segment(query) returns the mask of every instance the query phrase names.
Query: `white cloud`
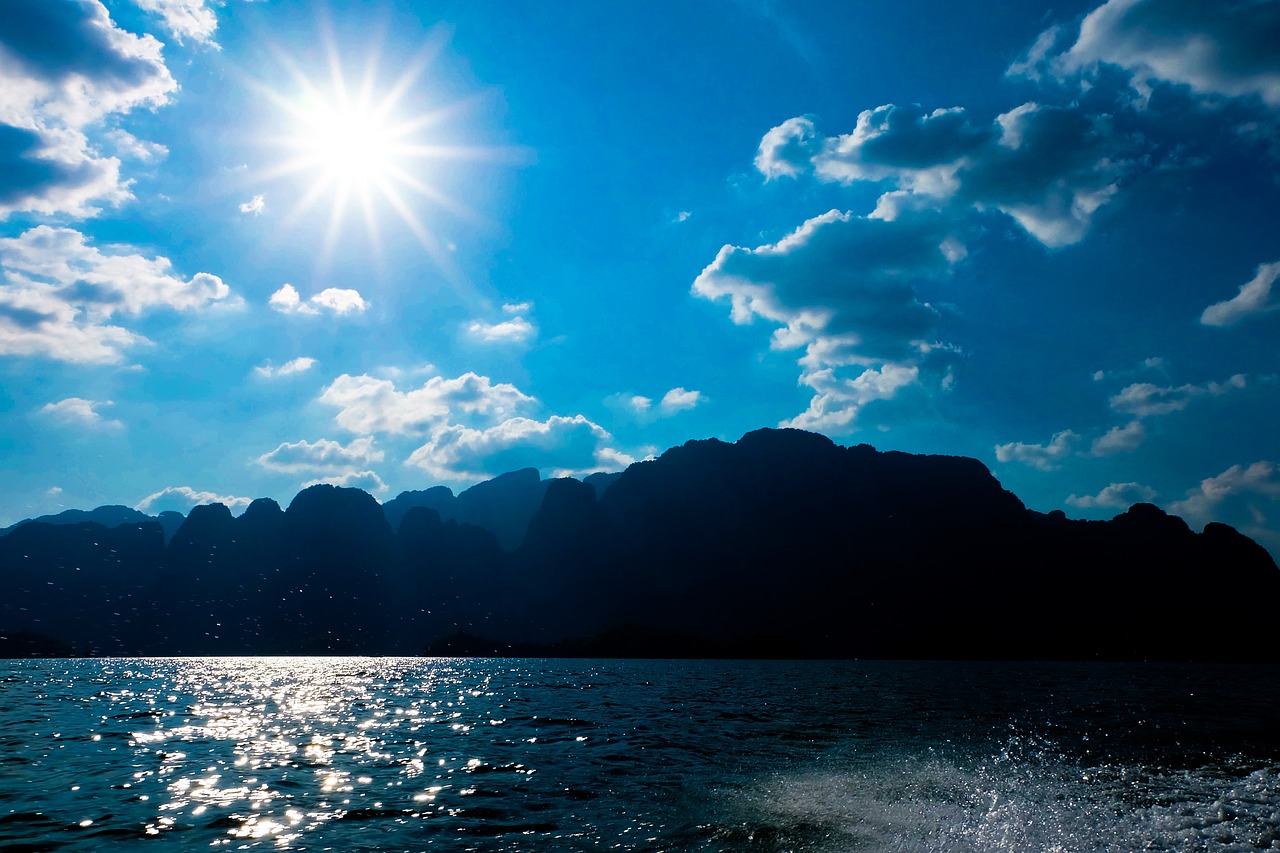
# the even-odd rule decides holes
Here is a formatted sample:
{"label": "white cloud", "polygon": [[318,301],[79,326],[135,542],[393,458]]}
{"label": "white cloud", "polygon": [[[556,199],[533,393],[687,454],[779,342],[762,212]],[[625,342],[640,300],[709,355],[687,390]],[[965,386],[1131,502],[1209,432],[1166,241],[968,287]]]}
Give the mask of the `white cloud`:
{"label": "white cloud", "polygon": [[351,313],[361,313],[366,310],[367,304],[355,289],[326,288],[311,298],[310,303],[319,308],[326,309],[336,314],[343,315]]}
{"label": "white cloud", "polygon": [[327,288],[312,296],[309,300],[303,301],[298,291],[292,284],[287,283],[269,297],[269,305],[279,312],[310,315],[317,315],[326,310],[336,315],[342,315],[365,312],[368,305],[357,291],[352,289]]}
{"label": "white cloud", "polygon": [[1156,79],[1185,85],[1202,94],[1235,97],[1256,97],[1272,108],[1280,107],[1280,63],[1275,46],[1280,36],[1280,17],[1273,2],[1188,2],[1184,0],[1110,0],[1084,17],[1077,39],[1066,52],[1050,60],[1053,71],[1060,76],[1095,71],[1100,64],[1122,67],[1133,75],[1133,84],[1142,92]]}
{"label": "white cloud", "polygon": [[810,161],[821,149],[823,141],[812,120],[807,117],[794,117],[771,129],[762,137],[754,163],[757,169],[768,180],[784,177],[797,177],[811,169]]}
{"label": "white cloud", "polygon": [[1234,325],[1248,318],[1275,311],[1280,308],[1280,303],[1272,296],[1272,287],[1276,279],[1280,274],[1280,262],[1260,264],[1253,279],[1241,286],[1237,295],[1227,300],[1213,304],[1206,308],[1201,315],[1200,322],[1205,325],[1220,327]]}
{"label": "white cloud", "polygon": [[997,445],[995,449],[997,458],[1000,462],[1019,462],[1044,471],[1056,470],[1060,460],[1072,453],[1080,438],[1078,434],[1069,429],[1055,434],[1047,445],[1037,445],[1018,442]]}
{"label": "white cloud", "polygon": [[120,156],[145,162],[154,162],[164,159],[169,152],[167,147],[161,144],[139,139],[132,134],[120,128],[114,128],[103,133],[103,137]]}
{"label": "white cloud", "polygon": [[214,11],[206,4],[206,0],[133,0],[142,9],[160,15],[164,26],[180,43],[186,38],[202,43],[216,46],[213,41],[213,35],[217,27],[217,19]]}
{"label": "white cloud", "polygon": [[507,303],[502,305],[502,310],[506,313],[516,315],[528,314],[533,309],[533,303],[528,301],[517,303]]}
{"label": "white cloud", "polygon": [[0,220],[16,212],[89,216],[99,213],[101,203],[116,205],[131,197],[128,180],[121,180],[119,159],[102,155],[89,134],[98,134],[110,144],[102,119],[141,107],[160,107],[178,87],[162,60],[160,42],[148,35],[138,36],[116,27],[100,0],[76,2],[9,3],[0,20],[0,143]]}
{"label": "white cloud", "polygon": [[473,321],[467,326],[467,333],[472,337],[484,343],[526,343],[536,335],[536,327],[522,316],[515,316],[509,319],[490,324],[479,320]]}
{"label": "white cloud", "polygon": [[806,411],[791,419],[783,421],[780,426],[827,432],[840,432],[850,428],[864,406],[873,401],[893,399],[900,390],[919,383],[919,370],[918,366],[888,363],[876,368],[868,368],[853,378],[840,376],[835,368],[824,368],[811,371],[801,377],[801,383],[814,389],[815,393]]}
{"label": "white cloud", "polygon": [[1066,504],[1084,509],[1097,508],[1126,509],[1135,503],[1151,501],[1158,493],[1147,486],[1132,482],[1112,483],[1095,495],[1080,496],[1073,494],[1066,498]]}
{"label": "white cloud", "polygon": [[327,438],[313,442],[303,441],[282,443],[275,449],[257,458],[256,463],[267,470],[285,474],[308,475],[314,478],[302,483],[302,488],[321,483],[359,488],[372,492],[387,491],[387,486],[369,466],[383,461],[385,453],[374,447],[372,436],[353,439],[347,446]]}
{"label": "white cloud", "polygon": [[341,375],[322,391],[319,401],[340,408],[334,419],[346,430],[361,435],[378,433],[421,434],[464,416],[505,420],[535,401],[510,384],[493,382],[487,377],[469,372],[452,379],[436,376],[429,379],[419,388],[405,392],[399,391],[392,381],[365,375]]}
{"label": "white cloud", "polygon": [[333,440],[321,439],[315,442],[302,441],[282,443],[275,449],[258,457],[256,461],[262,467],[278,473],[299,474],[319,474],[334,476],[356,473],[384,459],[384,452],[375,448],[372,436],[353,439],[347,446]]}
{"label": "white cloud", "polygon": [[673,413],[693,409],[703,401],[702,392],[686,390],[682,387],[676,387],[665,393],[660,402],[659,407],[665,413]]}
{"label": "white cloud", "polygon": [[1125,425],[1113,427],[1105,434],[1094,440],[1091,447],[1091,454],[1095,456],[1105,456],[1134,450],[1142,444],[1146,437],[1146,428],[1140,420],[1134,420]]}
{"label": "white cloud", "polygon": [[308,371],[318,362],[315,358],[304,356],[293,359],[277,367],[273,366],[270,361],[254,368],[255,374],[263,378],[274,378],[296,374]]}
{"label": "white cloud", "polygon": [[637,395],[619,394],[606,400],[607,403],[615,403],[625,410],[635,415],[647,415],[651,410],[653,401],[651,398],[641,395]]}
{"label": "white cloud", "polygon": [[651,398],[643,395],[624,393],[614,394],[604,400],[605,404],[616,411],[621,411],[642,424],[649,424],[661,418],[669,417],[680,412],[693,409],[706,400],[700,392],[687,390],[681,386],[668,390],[657,403]]}
{"label": "white cloud", "polygon": [[[939,312],[916,297],[915,283],[945,276],[962,253],[945,217],[918,209],[901,198],[890,198],[868,217],[832,211],[810,220],[778,242],[750,249],[726,245],[693,283],[693,293],[713,301],[729,301],[731,320],[742,325],[759,318],[776,325],[771,344],[775,350],[802,349],[800,382],[817,391],[808,412],[794,420],[833,430],[850,428],[863,404],[871,399],[890,399],[897,390],[922,379],[944,361],[951,349],[931,341]],[[843,367],[855,366],[857,377],[839,376]]]}
{"label": "white cloud", "polygon": [[286,283],[269,297],[269,304],[278,311],[285,313],[299,312],[301,305],[300,294],[292,284]]}
{"label": "white cloud", "polygon": [[1128,379],[1148,371],[1165,372],[1167,367],[1166,360],[1160,357],[1149,357],[1138,363],[1137,367],[1114,370],[1097,370],[1092,375],[1093,381],[1101,381],[1105,379]]}
{"label": "white cloud", "polygon": [[58,486],[53,486],[46,490],[45,494],[51,497],[55,497],[63,493],[63,489]]}
{"label": "white cloud", "polygon": [[154,514],[169,510],[185,512],[198,505],[217,503],[222,503],[233,511],[247,507],[252,500],[247,497],[229,496],[207,491],[200,491],[188,486],[171,486],[149,495],[141,500],[135,507],[138,511]]}
{"label": "white cloud", "polygon": [[266,210],[265,195],[258,194],[253,196],[250,200],[239,205],[240,212],[248,214],[259,215]]}
{"label": "white cloud", "polygon": [[87,244],[85,236],[76,230],[40,225],[14,238],[0,239],[0,268],[5,286],[0,292],[0,355],[42,356],[70,362],[119,362],[126,347],[147,342],[145,338],[109,321],[120,315],[138,315],[154,309],[195,310],[225,299],[231,291],[217,276],[201,272],[186,280],[173,275],[171,262],[161,255],[149,259],[127,246],[113,245],[101,249]]}
{"label": "white cloud", "polygon": [[675,221],[678,223],[682,223],[688,220],[692,215],[691,211],[680,211],[676,214]]}
{"label": "white cloud", "polygon": [[371,470],[367,470],[323,477],[302,483],[302,489],[315,485],[324,484],[345,487],[362,489],[367,492],[374,493],[386,492],[389,488],[377,473]]}
{"label": "white cloud", "polygon": [[112,406],[112,400],[98,401],[75,397],[71,397],[54,403],[49,403],[40,408],[41,413],[69,426],[82,426],[101,429],[118,429],[123,427],[123,423],[118,420],[104,418],[97,410],[98,408]]}
{"label": "white cloud", "polygon": [[1114,410],[1138,418],[1164,415],[1184,409],[1195,398],[1205,396],[1218,396],[1247,387],[1247,377],[1237,373],[1225,382],[1211,382],[1202,386],[1187,384],[1180,386],[1158,386],[1152,383],[1135,383],[1126,387],[1110,399],[1110,405]]}
{"label": "white cloud", "polygon": [[456,425],[447,426],[435,432],[429,441],[411,454],[406,463],[421,468],[436,477],[447,480],[477,479],[528,466],[550,471],[552,476],[578,476],[598,470],[617,470],[635,460],[608,445],[612,437],[606,430],[581,415],[571,417],[552,416],[544,422],[522,417],[512,418],[485,429],[473,429]]}
{"label": "white cloud", "polygon": [[[1170,504],[1169,511],[1196,523],[1204,523],[1220,516],[1224,510],[1223,503],[1233,499],[1242,499],[1247,502],[1265,499],[1270,502],[1280,498],[1280,476],[1275,465],[1268,461],[1260,461],[1247,466],[1235,465],[1218,475],[1203,480],[1198,487],[1188,491],[1185,499]],[[1252,508],[1254,521],[1266,521],[1258,518],[1259,512],[1256,503]]]}
{"label": "white cloud", "polygon": [[833,137],[822,137],[809,118],[793,118],[766,133],[755,165],[768,178],[812,172],[818,179],[843,183],[880,182],[915,197],[916,203],[940,208],[949,207],[998,210],[1012,217],[1021,227],[1047,247],[1061,247],[1081,241],[1087,232],[1094,213],[1115,194],[1117,182],[1129,167],[1123,154],[1129,143],[1113,131],[1107,116],[1091,115],[1074,106],[1064,107],[1025,103],[986,123],[975,123],[962,107],[925,111],[919,107],[887,105],[862,112],[852,133]]}

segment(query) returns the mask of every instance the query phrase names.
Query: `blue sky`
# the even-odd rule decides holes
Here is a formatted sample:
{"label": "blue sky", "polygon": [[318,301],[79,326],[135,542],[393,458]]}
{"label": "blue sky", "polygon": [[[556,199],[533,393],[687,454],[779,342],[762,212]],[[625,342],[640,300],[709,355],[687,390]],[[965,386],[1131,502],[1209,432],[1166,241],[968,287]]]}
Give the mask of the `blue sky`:
{"label": "blue sky", "polygon": [[1034,509],[1108,518],[1139,499],[1153,501],[1199,525],[1222,519],[1280,550],[1280,368],[1280,142],[1280,3],[1115,0],[1105,3],[797,2],[602,3],[181,0],[0,0],[0,447],[5,465],[0,521],[118,502],[155,512],[218,498],[237,510],[258,495],[286,501],[305,483],[360,485],[381,499],[442,482],[457,488],[527,464],[549,476],[615,469],[691,438],[735,439],[755,427],[793,425],[885,449],[977,456]]}

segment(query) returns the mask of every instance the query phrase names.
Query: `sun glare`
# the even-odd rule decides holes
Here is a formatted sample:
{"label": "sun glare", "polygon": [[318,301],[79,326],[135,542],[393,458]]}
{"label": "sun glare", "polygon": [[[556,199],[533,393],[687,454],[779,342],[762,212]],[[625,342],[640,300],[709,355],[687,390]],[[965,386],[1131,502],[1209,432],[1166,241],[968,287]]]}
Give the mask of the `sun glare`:
{"label": "sun glare", "polygon": [[379,248],[379,210],[389,208],[443,268],[450,264],[447,251],[428,227],[423,216],[431,209],[442,209],[460,218],[478,220],[482,217],[432,184],[432,175],[441,162],[451,160],[512,160],[510,151],[481,146],[439,144],[431,139],[457,117],[468,102],[428,106],[433,99],[423,71],[443,47],[444,34],[436,37],[389,83],[379,82],[374,52],[354,84],[347,76],[330,37],[328,75],[309,74],[287,57],[281,57],[295,83],[291,91],[263,90],[263,94],[278,107],[285,126],[272,142],[285,156],[262,175],[268,179],[287,179],[302,191],[290,215],[292,220],[317,210],[327,210],[329,223],[320,257],[331,254],[350,233],[343,225],[351,207],[360,207],[373,248]]}
{"label": "sun glare", "polygon": [[337,106],[319,103],[301,116],[300,155],[336,183],[358,186],[388,179],[394,170],[396,154],[396,131],[381,116],[364,105]]}

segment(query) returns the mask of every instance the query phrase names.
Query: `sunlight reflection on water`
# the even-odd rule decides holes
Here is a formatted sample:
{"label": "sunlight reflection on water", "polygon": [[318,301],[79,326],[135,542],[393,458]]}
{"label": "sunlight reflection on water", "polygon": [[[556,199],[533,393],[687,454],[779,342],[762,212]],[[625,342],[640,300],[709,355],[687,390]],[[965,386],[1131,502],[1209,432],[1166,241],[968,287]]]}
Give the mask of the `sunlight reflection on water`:
{"label": "sunlight reflection on water", "polygon": [[150,838],[152,847],[399,850],[432,847],[463,850],[969,850],[1280,849],[1279,751],[1274,736],[1275,673],[1236,671],[1230,678],[1250,677],[1252,705],[1236,708],[1216,730],[1208,717],[1187,728],[1188,715],[1224,707],[1217,701],[1191,706],[1179,672],[1063,668],[1027,673],[965,665],[431,660],[427,659],[265,658],[0,662],[0,764],[0,849],[98,850]]}

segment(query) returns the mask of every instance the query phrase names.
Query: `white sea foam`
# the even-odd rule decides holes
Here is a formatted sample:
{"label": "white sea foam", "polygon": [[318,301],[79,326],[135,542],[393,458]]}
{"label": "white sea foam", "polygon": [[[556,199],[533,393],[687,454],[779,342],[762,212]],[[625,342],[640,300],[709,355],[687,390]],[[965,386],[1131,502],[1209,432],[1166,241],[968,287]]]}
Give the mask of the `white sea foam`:
{"label": "white sea foam", "polygon": [[1029,751],[1016,742],[986,761],[955,761],[935,754],[895,758],[835,771],[829,767],[770,777],[743,795],[758,824],[806,841],[803,849],[829,851],[935,851],[939,853],[1125,851],[1237,851],[1280,850],[1280,767],[1217,766],[1162,770],[1136,765],[1086,765],[1041,745]]}

